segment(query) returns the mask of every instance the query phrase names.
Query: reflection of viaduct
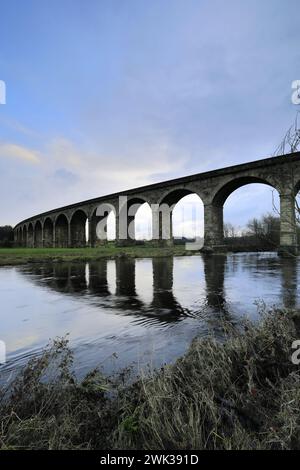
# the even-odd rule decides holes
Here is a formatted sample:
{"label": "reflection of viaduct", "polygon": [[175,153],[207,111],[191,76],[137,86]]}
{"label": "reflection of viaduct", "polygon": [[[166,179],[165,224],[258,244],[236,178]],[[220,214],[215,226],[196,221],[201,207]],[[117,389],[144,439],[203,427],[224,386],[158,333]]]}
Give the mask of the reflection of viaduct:
{"label": "reflection of viaduct", "polygon": [[[210,257],[203,257],[205,284],[205,294],[202,302],[197,304],[197,308],[187,308],[181,305],[174,291],[173,281],[174,257],[152,258],[152,274],[153,296],[149,303],[145,303],[139,295],[136,286],[136,260],[132,258],[126,258],[111,260],[105,259],[87,264],[81,263],[57,263],[38,266],[32,265],[26,268],[26,272],[36,275],[36,282],[61,293],[83,296],[91,296],[91,302],[104,308],[108,307],[120,312],[124,315],[136,312],[137,316],[137,321],[170,323],[179,321],[187,317],[205,313],[207,308],[216,315],[209,315],[209,320],[218,322],[220,318],[231,320],[230,307],[226,298],[225,283],[226,273],[233,269],[237,260],[232,259],[234,265],[228,265],[228,257],[221,255]],[[269,264],[276,263],[274,272],[279,270],[281,275],[281,296],[280,304],[287,308],[295,308],[297,304],[297,258],[282,259],[279,266],[278,261],[271,257]],[[115,279],[111,279],[115,285],[112,292],[109,282],[108,269],[108,263],[115,263]],[[260,264],[268,262],[257,257],[256,262],[247,268],[256,271],[260,268]],[[150,287],[145,285],[146,292]]]}
{"label": "reflection of viaduct", "polygon": [[[194,312],[180,304],[173,289],[174,257],[152,258],[152,274],[153,296],[150,302],[146,303],[139,297],[136,287],[136,260],[132,258],[125,258],[113,260],[103,259],[99,261],[86,264],[80,263],[57,263],[40,266],[31,265],[26,271],[37,276],[36,281],[58,292],[75,295],[92,295],[91,302],[98,303],[103,307],[107,306],[121,312],[124,316],[128,312],[136,311],[138,319],[142,317],[157,322],[171,323],[179,321],[188,316],[195,316]],[[220,314],[228,315],[224,291],[224,277],[226,261],[226,256],[206,257],[204,268],[206,283],[206,294],[200,311],[207,307]],[[113,296],[110,290],[107,269],[108,263],[115,263],[115,292]],[[106,300],[108,296],[112,296],[108,303]],[[144,286],[147,291],[149,286]],[[216,267],[218,272],[216,276]]]}
{"label": "reflection of viaduct", "polygon": [[[172,234],[172,216],[162,224],[161,207],[166,204],[173,206],[183,197],[189,194],[197,194],[201,199],[204,205],[204,237],[205,247],[219,251],[223,245],[223,205],[230,194],[242,186],[253,183],[259,183],[266,184],[277,190],[280,196],[281,234],[280,244],[282,249],[295,253],[297,249],[295,222],[295,196],[300,188],[300,152],[292,154],[260,160],[204,173],[180,178],[89,200],[46,212],[27,219],[17,224],[14,230],[16,240],[19,245],[31,247],[73,247],[86,245],[86,224],[88,220],[89,234],[88,238],[90,246],[94,246],[97,240],[96,227],[99,221],[105,226],[110,210],[115,213],[116,229],[116,242],[124,244],[130,241],[127,236],[130,223],[132,232],[136,210],[132,212],[133,205],[148,203],[152,209],[152,229],[156,239],[162,240],[166,238],[165,234]],[[122,211],[126,209],[127,229],[125,235],[126,240],[119,230]],[[102,215],[96,215],[97,207],[102,204],[107,206]],[[125,209],[121,205],[119,196],[127,196],[127,204]]]}

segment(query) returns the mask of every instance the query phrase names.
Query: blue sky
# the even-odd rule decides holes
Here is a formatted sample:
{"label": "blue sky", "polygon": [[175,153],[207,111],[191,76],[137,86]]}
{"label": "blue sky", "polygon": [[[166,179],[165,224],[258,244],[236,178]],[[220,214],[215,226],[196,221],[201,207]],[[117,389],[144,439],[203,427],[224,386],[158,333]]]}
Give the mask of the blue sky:
{"label": "blue sky", "polygon": [[[291,82],[300,78],[300,33],[297,0],[219,0],[50,0],[0,0],[0,79],[5,81],[7,89],[7,103],[0,106],[0,224],[13,224],[35,213],[84,199],[153,182],[262,158],[271,155],[295,117],[297,107],[291,103]],[[242,227],[249,218],[272,209],[271,190],[262,186],[250,185],[232,194],[225,207],[225,219]]]}

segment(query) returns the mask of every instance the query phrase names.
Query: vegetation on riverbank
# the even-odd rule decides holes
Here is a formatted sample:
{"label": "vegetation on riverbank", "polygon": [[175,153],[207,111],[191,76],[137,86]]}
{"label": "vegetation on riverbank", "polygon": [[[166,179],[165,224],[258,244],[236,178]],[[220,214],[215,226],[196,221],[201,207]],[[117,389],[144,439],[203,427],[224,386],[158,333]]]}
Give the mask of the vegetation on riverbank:
{"label": "vegetation on riverbank", "polygon": [[9,226],[10,225],[6,225],[4,226],[0,226],[0,248],[10,248],[13,246],[14,242],[14,238],[13,227]]}
{"label": "vegetation on riverbank", "polygon": [[300,449],[300,368],[291,362],[292,344],[300,335],[300,312],[273,310],[264,313],[259,324],[245,323],[243,330],[236,331],[229,325],[224,324],[225,341],[221,342],[212,337],[195,339],[186,354],[173,365],[169,365],[147,377],[142,377],[131,385],[127,385],[122,374],[116,379],[106,378],[96,371],[92,371],[83,381],[78,381],[72,373],[72,354],[65,339],[56,341],[40,358],[33,359],[15,381],[9,390],[3,390],[0,405],[0,448],[5,449],[227,449]]}
{"label": "vegetation on riverbank", "polygon": [[136,245],[125,247],[118,247],[113,243],[108,243],[104,245],[94,248],[85,247],[83,248],[0,248],[0,266],[16,265],[28,263],[49,262],[59,262],[70,261],[74,262],[81,261],[96,261],[103,258],[112,258],[126,256],[140,258],[151,257],[180,256],[189,255],[197,253],[196,251],[189,251],[185,249],[185,245],[175,245],[172,247],[158,247],[150,244],[140,245]]}

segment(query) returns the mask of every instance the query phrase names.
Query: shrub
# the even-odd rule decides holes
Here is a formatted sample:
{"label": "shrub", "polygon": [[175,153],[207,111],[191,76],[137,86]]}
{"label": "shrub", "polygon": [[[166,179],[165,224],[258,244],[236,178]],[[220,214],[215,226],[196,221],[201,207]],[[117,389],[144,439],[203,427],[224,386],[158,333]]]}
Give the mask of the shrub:
{"label": "shrub", "polygon": [[80,382],[72,372],[73,357],[66,338],[55,340],[40,357],[31,360],[8,388],[2,390],[0,402],[0,448],[8,449],[193,449],[300,449],[300,370],[291,361],[291,344],[300,334],[300,317],[298,312],[275,309],[268,312],[264,310],[261,321],[256,324],[246,321],[242,330],[237,331],[224,322],[224,338],[222,342],[213,336],[195,339],[186,354],[175,363],[126,385],[127,370],[114,379],[105,377],[97,370],[92,371]]}

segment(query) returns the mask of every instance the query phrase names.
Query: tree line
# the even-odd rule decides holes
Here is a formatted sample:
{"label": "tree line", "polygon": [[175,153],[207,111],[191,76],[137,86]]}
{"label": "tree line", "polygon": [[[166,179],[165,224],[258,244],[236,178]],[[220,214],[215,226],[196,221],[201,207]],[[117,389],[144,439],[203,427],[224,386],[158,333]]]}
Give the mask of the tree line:
{"label": "tree line", "polygon": [[[241,230],[230,223],[224,223],[224,233],[225,243],[229,245],[234,249],[239,250],[244,248],[245,249],[273,250],[278,248],[280,244],[280,217],[270,213],[263,215],[259,218],[252,218],[247,224],[245,228]],[[298,244],[300,241],[300,227],[298,223],[297,226]]]}
{"label": "tree line", "polygon": [[13,229],[14,228],[9,225],[4,225],[6,226],[0,226],[0,247],[12,247],[13,245],[14,238]]}

